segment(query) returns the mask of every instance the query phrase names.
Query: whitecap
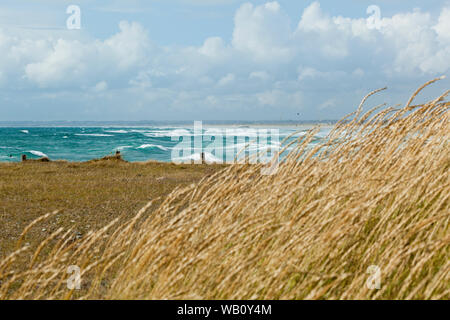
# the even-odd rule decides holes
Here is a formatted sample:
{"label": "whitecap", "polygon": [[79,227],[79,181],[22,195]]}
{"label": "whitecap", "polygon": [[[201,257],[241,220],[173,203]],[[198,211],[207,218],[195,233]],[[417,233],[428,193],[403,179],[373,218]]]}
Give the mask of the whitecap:
{"label": "whitecap", "polygon": [[149,144],[146,144],[142,145],[136,148],[139,149],[156,148],[157,148],[163,151],[167,151],[170,150],[166,147],[159,145]]}
{"label": "whitecap", "polygon": [[99,137],[113,137],[113,135],[105,134],[74,134],[77,136],[84,136]]}
{"label": "whitecap", "polygon": [[258,131],[255,129],[251,129],[233,128],[227,128],[225,131],[226,135],[232,137],[243,137],[256,138],[258,135]]}
{"label": "whitecap", "polygon": [[29,131],[27,130],[20,130],[20,132],[27,134],[29,134]]}
{"label": "whitecap", "polygon": [[160,138],[161,137],[170,137],[172,136],[172,132],[139,132],[145,136],[150,137]]}
{"label": "whitecap", "polygon": [[123,151],[125,149],[131,148],[134,146],[120,146],[114,149],[118,151]]}
{"label": "whitecap", "polygon": [[[196,153],[191,155],[175,159],[174,160],[174,161],[179,162],[188,162],[192,160],[196,161],[200,161],[201,159],[201,153]],[[222,163],[223,161],[212,154],[208,152],[205,152],[205,161],[208,163]]]}
{"label": "whitecap", "polygon": [[46,154],[40,151],[31,150],[28,152],[36,156],[41,157],[49,157]]}
{"label": "whitecap", "polygon": [[125,134],[129,132],[125,130],[124,130],[106,130],[104,131],[110,133]]}
{"label": "whitecap", "polygon": [[281,146],[281,142],[272,141],[271,144],[265,144],[261,143],[259,144],[255,142],[249,143],[248,143],[227,144],[224,149],[230,150],[228,149],[234,150],[238,150],[239,152],[244,150],[257,151],[266,150],[268,149],[279,150]]}

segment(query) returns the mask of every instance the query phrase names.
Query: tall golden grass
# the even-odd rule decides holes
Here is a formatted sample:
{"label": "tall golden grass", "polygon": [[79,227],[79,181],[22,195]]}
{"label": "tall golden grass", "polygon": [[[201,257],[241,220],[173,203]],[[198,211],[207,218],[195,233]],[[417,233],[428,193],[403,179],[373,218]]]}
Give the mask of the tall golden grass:
{"label": "tall golden grass", "polygon": [[[415,92],[405,107],[384,109],[375,114],[375,108],[362,115],[362,105],[371,94],[365,98],[355,113],[338,123],[324,142],[311,149],[308,145],[316,130],[299,139],[294,149],[280,164],[275,175],[261,175],[262,165],[232,165],[215,175],[189,187],[177,190],[168,196],[157,210],[148,214],[151,202],[130,221],[120,225],[115,221],[79,240],[73,239],[71,231],[58,230],[37,249],[25,272],[14,272],[14,259],[30,248],[18,244],[18,250],[0,262],[0,298],[7,299],[311,299],[449,299],[449,249],[449,203],[450,131],[448,111],[450,104],[443,99],[449,92],[428,103],[412,106],[412,102],[422,88]],[[82,272],[82,291],[67,290],[68,265],[78,265]],[[381,289],[370,289],[366,284],[369,277],[368,268],[373,265],[381,269]],[[51,251],[41,254],[51,242]]]}

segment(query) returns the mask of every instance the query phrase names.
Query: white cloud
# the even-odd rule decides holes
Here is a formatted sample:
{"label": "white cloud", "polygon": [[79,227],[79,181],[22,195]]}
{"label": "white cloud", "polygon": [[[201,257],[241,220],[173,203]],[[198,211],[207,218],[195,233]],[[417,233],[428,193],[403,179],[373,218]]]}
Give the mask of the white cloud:
{"label": "white cloud", "polygon": [[[69,85],[81,86],[87,82],[95,82],[100,77],[107,75],[111,77],[117,76],[136,68],[145,66],[148,62],[151,46],[146,32],[138,23],[129,23],[124,21],[119,24],[120,32],[102,42],[96,40],[87,42],[82,40],[67,40],[61,38],[55,41],[35,42],[24,40],[20,45],[33,44],[33,49],[40,46],[45,48],[41,50],[47,53],[42,59],[26,64],[24,68],[26,78],[42,87],[57,87],[63,85]],[[17,50],[13,47],[11,53]]]}
{"label": "white cloud", "polygon": [[235,80],[235,75],[230,73],[231,74],[228,74],[219,80],[218,85],[221,86],[226,86],[232,84]]}
{"label": "white cloud", "polygon": [[348,37],[351,36],[345,26],[346,21],[339,18],[334,19],[334,20],[322,12],[319,2],[313,2],[310,6],[305,9],[303,13],[295,34],[299,42],[307,43],[308,45],[301,49],[310,51],[311,49],[318,50],[322,57],[329,58],[339,58],[341,59],[347,57],[349,53]]}
{"label": "white cloud", "polygon": [[364,70],[361,68],[356,68],[352,73],[353,76],[358,77],[363,77],[365,74]]}
{"label": "white cloud", "polygon": [[298,30],[305,32],[313,32],[311,31],[320,32],[328,32],[333,29],[333,27],[331,19],[323,14],[319,2],[314,2],[305,9],[303,13],[300,21],[298,25]]}
{"label": "white cloud", "polygon": [[226,54],[226,49],[224,43],[224,41],[219,37],[212,37],[207,39],[206,39],[202,47],[201,47],[197,50],[202,54],[208,57],[213,58],[221,58],[225,56]]}
{"label": "white cloud", "polygon": [[96,92],[100,92],[104,91],[108,89],[108,85],[106,81],[102,81],[98,83],[97,83],[93,89]]}
{"label": "white cloud", "polygon": [[298,78],[300,81],[303,80],[310,78],[314,78],[322,76],[326,76],[326,73],[324,73],[315,69],[310,67],[305,67],[307,68],[299,68],[299,74]]}
{"label": "white cloud", "polygon": [[432,28],[437,32],[439,41],[440,41],[445,44],[448,44],[450,40],[450,8],[444,8],[439,16],[438,23]]}
{"label": "white cloud", "polygon": [[263,60],[275,59],[279,60],[288,58],[291,54],[289,44],[291,34],[288,17],[281,9],[280,5],[276,2],[270,2],[260,6],[255,6],[249,3],[242,5],[238,10],[235,16],[235,25],[232,43],[235,49],[253,55],[256,59]]}
{"label": "white cloud", "polygon": [[325,101],[319,105],[319,109],[321,109],[322,110],[336,107],[336,99],[334,98],[332,98]]}
{"label": "white cloud", "polygon": [[[373,61],[380,61],[387,75],[391,75],[404,73],[411,74],[418,72],[422,74],[434,74],[447,71],[450,67],[450,48],[449,25],[450,12],[449,8],[443,8],[437,24],[430,14],[416,9],[411,12],[400,13],[390,17],[382,18],[380,28],[376,29],[368,28],[367,21],[361,18],[355,19],[340,17],[331,17],[323,13],[318,2],[314,2],[305,10],[299,23],[296,35],[301,40],[307,40],[309,44],[318,49],[323,57],[333,59],[348,59],[362,54]],[[379,58],[380,54],[384,55],[384,59]],[[392,56],[393,64],[388,58]]]}
{"label": "white cloud", "polygon": [[321,71],[314,68],[308,67],[299,67],[298,72],[299,73],[298,78],[299,81],[309,81],[313,79],[317,79],[319,78],[331,80],[334,79],[341,77],[345,77],[347,74],[346,72],[337,70],[331,71]]}
{"label": "white cloud", "polygon": [[270,78],[269,74],[265,71],[253,71],[255,72],[251,72],[249,76],[249,79],[256,79],[262,81],[266,81]]}
{"label": "white cloud", "polygon": [[302,92],[288,92],[278,89],[274,89],[274,90],[263,92],[256,95],[258,100],[261,105],[267,105],[273,107],[280,107],[284,109],[288,108],[295,107],[301,108],[303,101],[304,103]]}
{"label": "white cloud", "polygon": [[126,20],[119,23],[120,32],[112,37],[106,40],[100,50],[110,51],[113,55],[116,62],[118,62],[118,67],[124,69],[139,66],[141,67],[147,64],[151,47],[148,35],[145,29],[139,23],[128,23]]}
{"label": "white cloud", "polygon": [[[160,46],[153,44],[147,31],[138,23],[120,22],[118,32],[105,40],[94,39],[85,33],[11,32],[0,29],[0,88],[51,89],[57,98],[58,90],[71,92],[74,96],[83,90],[87,99],[98,96],[110,97],[110,104],[128,103],[137,112],[160,105],[164,111],[213,106],[239,110],[243,108],[310,108],[312,115],[317,109],[328,113],[336,106],[348,105],[348,96],[356,94],[354,88],[360,90],[363,82],[386,84],[389,79],[395,79],[398,86],[447,73],[450,69],[450,8],[443,7],[437,16],[418,10],[409,11],[382,18],[380,28],[369,29],[365,18],[353,18],[330,15],[321,8],[319,2],[312,2],[293,22],[278,2],[270,2],[260,5],[245,3],[236,10],[231,42],[222,37],[207,37],[200,46]],[[346,95],[342,91],[351,91]]]}

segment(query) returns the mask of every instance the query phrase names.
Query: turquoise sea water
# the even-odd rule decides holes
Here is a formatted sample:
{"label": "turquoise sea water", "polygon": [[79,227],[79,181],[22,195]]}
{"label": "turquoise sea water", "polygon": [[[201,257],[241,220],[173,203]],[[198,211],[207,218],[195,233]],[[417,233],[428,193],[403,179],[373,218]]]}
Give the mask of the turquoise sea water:
{"label": "turquoise sea water", "polygon": [[[188,133],[194,142],[194,136],[199,134],[194,132],[193,127],[155,127],[19,127],[0,127],[0,162],[19,162],[22,154],[26,154],[29,159],[36,159],[46,156],[53,160],[86,161],[112,154],[116,151],[120,151],[124,159],[128,161],[139,161],[154,160],[168,162],[173,161],[173,150],[182,140],[173,138],[174,130],[183,130]],[[216,126],[212,127],[204,126],[202,136],[210,129],[223,133],[227,132],[237,138],[223,139],[223,144],[228,153],[231,148],[237,154],[245,145],[250,143],[250,148],[259,152],[269,148],[275,149],[279,146],[276,139],[260,139],[255,136],[255,129],[258,134],[260,129],[278,129],[280,142],[287,136],[297,132],[296,137],[303,134],[313,126],[239,126]],[[180,157],[198,159],[201,150],[193,148],[191,154],[180,154]],[[329,132],[330,127],[324,126],[312,143],[316,143]],[[218,160],[214,152],[206,154],[207,160],[214,161]],[[203,138],[203,148],[207,148],[213,140]]]}

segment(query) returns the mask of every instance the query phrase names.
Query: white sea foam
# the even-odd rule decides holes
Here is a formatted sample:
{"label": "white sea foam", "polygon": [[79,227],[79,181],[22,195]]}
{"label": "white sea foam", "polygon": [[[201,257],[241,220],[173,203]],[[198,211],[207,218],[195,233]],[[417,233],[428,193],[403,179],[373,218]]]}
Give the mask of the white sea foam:
{"label": "white sea foam", "polygon": [[28,152],[36,156],[41,157],[49,157],[46,154],[40,151],[31,150]]}
{"label": "white sea foam", "polygon": [[171,137],[172,135],[172,131],[168,132],[140,132],[144,135],[148,137]]}
{"label": "white sea foam", "polygon": [[234,128],[227,128],[225,131],[225,132],[227,136],[242,137],[256,138],[258,136],[258,132],[256,129],[252,129]]}
{"label": "white sea foam", "polygon": [[258,151],[256,152],[268,150],[278,151],[281,147],[281,143],[274,141],[273,140],[271,144],[260,144],[253,142],[254,143],[249,143],[227,144],[224,148],[224,149],[229,150],[236,150],[239,152],[243,151],[244,149],[250,151]]}
{"label": "white sea foam", "polygon": [[149,144],[146,144],[142,145],[136,148],[139,149],[156,148],[157,148],[163,151],[167,151],[170,150],[166,147],[159,145]]}
{"label": "white sea foam", "polygon": [[131,148],[134,146],[120,146],[116,148],[115,149],[115,150],[122,151],[125,149]]}
{"label": "white sea foam", "polygon": [[99,137],[113,137],[113,135],[105,134],[74,134],[77,136],[84,136]]}
{"label": "white sea foam", "polygon": [[29,134],[29,131],[27,130],[20,130],[20,132],[27,134]]}
{"label": "white sea foam", "polygon": [[125,134],[129,132],[125,130],[124,130],[106,130],[104,131],[110,133]]}
{"label": "white sea foam", "polygon": [[[178,162],[184,162],[192,160],[196,161],[200,161],[201,159],[201,153],[196,153],[191,155],[175,159],[174,160]],[[205,161],[208,163],[222,163],[223,161],[212,154],[208,152],[205,152]]]}

